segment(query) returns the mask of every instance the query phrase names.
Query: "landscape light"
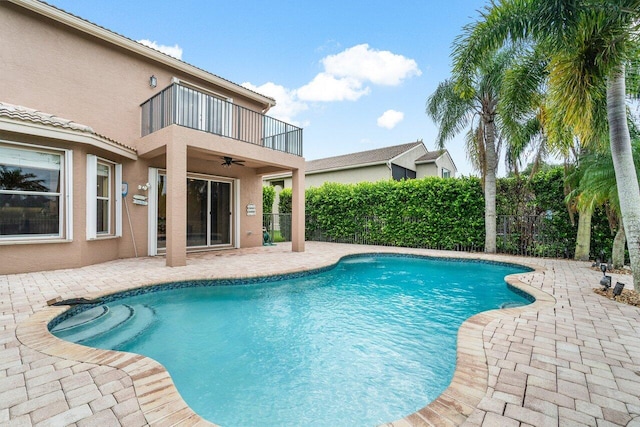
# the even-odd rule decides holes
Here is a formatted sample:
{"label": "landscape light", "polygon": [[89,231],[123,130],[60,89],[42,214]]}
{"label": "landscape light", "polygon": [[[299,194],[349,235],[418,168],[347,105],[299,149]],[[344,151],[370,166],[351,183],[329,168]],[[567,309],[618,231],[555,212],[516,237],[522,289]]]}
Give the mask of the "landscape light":
{"label": "landscape light", "polygon": [[618,282],[617,282],[613,290],[613,296],[614,298],[620,295],[621,294],[624,287],[625,286],[624,283]]}

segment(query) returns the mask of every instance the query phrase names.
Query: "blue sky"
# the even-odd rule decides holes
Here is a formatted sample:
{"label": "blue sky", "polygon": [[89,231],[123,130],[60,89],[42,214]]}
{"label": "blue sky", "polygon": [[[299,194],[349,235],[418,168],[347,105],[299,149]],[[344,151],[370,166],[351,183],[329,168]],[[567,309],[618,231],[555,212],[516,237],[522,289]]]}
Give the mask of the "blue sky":
{"label": "blue sky", "polygon": [[[170,48],[172,54],[191,64],[275,98],[278,105],[267,114],[304,127],[304,157],[309,160],[405,143],[423,139],[428,150],[435,150],[436,125],[425,115],[425,101],[440,82],[449,77],[451,44],[464,25],[477,18],[479,10],[486,4],[486,0],[457,0],[441,1],[407,0],[392,1],[331,0],[319,2],[293,1],[222,1],[188,0],[181,2],[170,1],[92,0],[48,0],[51,4],[135,40]],[[461,176],[472,174],[460,137],[446,143]]]}

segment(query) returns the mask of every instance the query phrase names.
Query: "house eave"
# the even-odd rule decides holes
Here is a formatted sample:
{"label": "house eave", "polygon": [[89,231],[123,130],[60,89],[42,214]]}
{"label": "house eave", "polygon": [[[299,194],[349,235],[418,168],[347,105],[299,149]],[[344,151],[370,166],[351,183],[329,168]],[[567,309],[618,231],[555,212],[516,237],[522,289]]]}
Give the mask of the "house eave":
{"label": "house eave", "polygon": [[356,164],[334,168],[327,168],[310,171],[311,170],[307,170],[306,173],[308,175],[323,173],[339,171],[367,167],[382,165],[388,164],[386,160],[382,160],[384,161],[379,161],[368,163]]}
{"label": "house eave", "polygon": [[7,0],[13,3],[53,20],[119,47],[195,77],[206,81],[260,103],[265,111],[276,105],[275,100],[217,76],[213,74],[130,39],[52,6],[35,0]]}
{"label": "house eave", "polygon": [[134,150],[118,144],[108,139],[94,134],[90,134],[71,129],[61,128],[48,126],[35,123],[28,123],[0,117],[0,131],[3,131],[25,135],[42,137],[44,138],[70,142],[74,142],[91,146],[133,160],[137,160],[138,156]]}

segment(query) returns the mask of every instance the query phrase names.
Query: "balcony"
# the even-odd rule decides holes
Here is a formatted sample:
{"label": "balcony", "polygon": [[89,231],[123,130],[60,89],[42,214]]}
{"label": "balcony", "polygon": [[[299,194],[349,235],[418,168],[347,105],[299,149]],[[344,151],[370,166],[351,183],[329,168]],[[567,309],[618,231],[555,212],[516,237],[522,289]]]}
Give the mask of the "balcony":
{"label": "balcony", "polygon": [[302,156],[302,129],[284,122],[232,103],[220,98],[178,83],[173,83],[141,105],[142,117],[142,137],[174,124],[253,144],[299,156]]}

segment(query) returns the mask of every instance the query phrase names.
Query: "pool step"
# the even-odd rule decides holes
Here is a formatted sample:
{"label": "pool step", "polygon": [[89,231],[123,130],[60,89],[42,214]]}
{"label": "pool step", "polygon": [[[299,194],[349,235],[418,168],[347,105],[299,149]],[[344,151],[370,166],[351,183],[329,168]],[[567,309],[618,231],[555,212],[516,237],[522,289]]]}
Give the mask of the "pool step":
{"label": "pool step", "polygon": [[109,314],[109,308],[106,306],[99,306],[79,313],[65,320],[52,329],[51,332],[56,334],[58,337],[60,333],[62,333],[73,330],[91,322],[93,322]]}
{"label": "pool step", "polygon": [[65,340],[89,346],[105,349],[118,349],[150,327],[155,319],[155,311],[147,305],[128,305],[122,304],[109,307],[105,306],[96,307],[65,320],[50,331],[55,335]]}

